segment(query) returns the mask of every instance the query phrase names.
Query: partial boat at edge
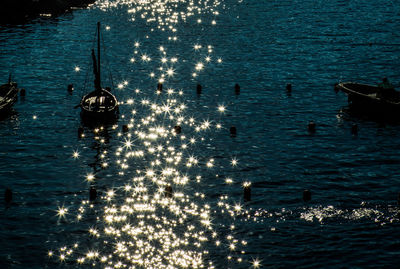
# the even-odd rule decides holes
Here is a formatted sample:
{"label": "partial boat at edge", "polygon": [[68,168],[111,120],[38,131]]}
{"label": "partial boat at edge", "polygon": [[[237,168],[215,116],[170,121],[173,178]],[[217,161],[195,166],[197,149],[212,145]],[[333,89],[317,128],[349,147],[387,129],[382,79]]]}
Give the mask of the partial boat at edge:
{"label": "partial boat at edge", "polygon": [[377,86],[371,85],[352,82],[343,82],[335,85],[335,90],[344,92],[348,97],[348,102],[351,107],[368,109],[372,112],[378,113],[385,112],[400,111],[400,93],[393,88],[385,88]]}
{"label": "partial boat at edge", "polygon": [[11,77],[10,76],[8,83],[0,86],[0,116],[2,116],[8,113],[15,102],[17,101],[18,97],[18,92],[17,83],[11,81]]}

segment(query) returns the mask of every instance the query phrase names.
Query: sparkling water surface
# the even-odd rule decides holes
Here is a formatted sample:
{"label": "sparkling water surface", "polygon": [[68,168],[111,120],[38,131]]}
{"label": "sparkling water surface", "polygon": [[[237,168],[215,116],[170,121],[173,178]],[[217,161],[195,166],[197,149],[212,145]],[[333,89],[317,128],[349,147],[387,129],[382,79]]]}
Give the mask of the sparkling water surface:
{"label": "sparkling water surface", "polygon": [[[398,213],[400,126],[397,122],[384,123],[367,117],[348,113],[346,95],[334,92],[334,84],[340,81],[353,81],[374,84],[386,77],[399,88],[400,36],[400,6],[394,1],[268,1],[244,0],[140,1],[99,1],[88,9],[75,10],[56,18],[40,18],[24,25],[0,26],[0,79],[6,83],[9,72],[28,95],[19,98],[10,115],[0,121],[0,179],[2,190],[13,189],[13,200],[10,205],[1,200],[0,227],[0,268],[268,268],[397,268],[400,260],[399,217]],[[119,120],[115,124],[97,128],[84,126],[84,137],[78,137],[78,128],[82,126],[77,106],[82,95],[92,89],[90,49],[94,46],[96,22],[101,21],[104,52],[102,58],[103,86],[114,84],[113,92],[121,103]],[[244,202],[243,187],[251,183],[251,201]],[[90,186],[96,188],[98,196],[95,202],[88,202]],[[304,203],[301,195],[306,188],[312,192],[312,200]],[[306,126],[312,119],[316,124],[316,133],[309,133]],[[174,125],[182,126],[182,134],[174,134]],[[236,126],[237,136],[230,136],[230,126]],[[157,95],[156,86],[161,80],[163,92]],[[351,133],[353,124],[358,124],[358,136]],[[202,84],[202,94],[196,94],[196,84]],[[66,87],[74,83],[74,92],[69,94]],[[165,192],[166,185],[172,185],[172,195]],[[287,83],[292,83],[292,92],[288,93],[285,88]],[[235,83],[240,84],[240,94],[235,94]],[[123,124],[130,127],[127,133],[122,131]]]}

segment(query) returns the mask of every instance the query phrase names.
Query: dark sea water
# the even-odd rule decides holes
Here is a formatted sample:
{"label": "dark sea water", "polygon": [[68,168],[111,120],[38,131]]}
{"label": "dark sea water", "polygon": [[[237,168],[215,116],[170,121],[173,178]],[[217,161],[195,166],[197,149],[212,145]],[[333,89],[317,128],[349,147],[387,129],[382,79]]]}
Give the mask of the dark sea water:
{"label": "dark sea water", "polygon": [[[396,86],[400,88],[400,4],[396,1],[285,0],[201,1],[102,1],[87,9],[77,10],[55,18],[40,18],[24,25],[0,26],[0,80],[6,82],[10,73],[27,94],[25,98],[20,97],[11,114],[0,122],[0,183],[2,194],[7,187],[13,190],[13,203],[0,202],[0,268],[303,268],[400,268],[400,224],[397,198],[400,191],[400,124],[395,122],[383,123],[375,119],[348,113],[346,95],[334,92],[334,84],[342,80],[376,84],[385,76]],[[82,125],[77,106],[82,95],[92,89],[90,49],[94,46],[96,21],[101,21],[105,53],[102,59],[105,86],[110,84],[107,74],[112,74],[113,91],[121,103],[119,121],[100,129],[84,126],[85,137],[78,138],[78,128]],[[242,186],[251,182],[251,201],[244,202]],[[90,187],[97,188],[98,196],[95,202],[88,202]],[[311,190],[312,200],[303,203],[302,196],[304,189]],[[164,79],[163,92],[158,96],[155,89],[159,79]],[[316,122],[316,133],[306,131],[310,120]],[[162,191],[168,183],[173,188],[172,198]],[[171,130],[176,125],[182,126],[182,133],[175,136]],[[202,95],[196,95],[196,84],[202,84]],[[76,88],[71,95],[66,90],[71,82]],[[230,136],[230,126],[236,126],[237,136]],[[358,124],[358,136],[351,133],[353,124]],[[294,87],[289,95],[285,88],[288,82]],[[240,84],[240,94],[235,94],[234,83]],[[122,125],[130,126],[129,133],[122,132]]]}

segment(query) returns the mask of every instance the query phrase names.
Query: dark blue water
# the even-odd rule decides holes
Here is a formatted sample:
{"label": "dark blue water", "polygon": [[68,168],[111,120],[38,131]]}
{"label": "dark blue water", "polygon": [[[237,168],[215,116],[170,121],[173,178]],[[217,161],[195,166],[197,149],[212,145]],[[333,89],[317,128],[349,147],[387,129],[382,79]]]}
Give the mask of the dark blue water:
{"label": "dark blue water", "polygon": [[[28,94],[16,103],[11,114],[0,122],[0,179],[2,192],[9,187],[13,192],[12,204],[1,202],[0,225],[0,268],[155,268],[192,268],[201,267],[230,268],[297,268],[397,268],[400,263],[399,215],[397,199],[400,188],[399,166],[400,124],[382,123],[370,118],[348,113],[346,96],[333,90],[334,84],[340,81],[355,81],[373,84],[385,77],[400,87],[400,6],[394,1],[232,1],[121,1],[100,1],[91,8],[72,12],[56,18],[40,18],[24,25],[0,26],[0,79],[6,83],[9,72]],[[77,138],[80,125],[79,109],[73,108],[92,86],[90,49],[94,46],[96,21],[101,21],[105,52],[103,60],[104,84],[112,84],[107,74],[112,74],[115,94],[121,103],[121,116],[117,123],[98,130],[84,126],[85,138]],[[243,185],[251,181],[251,202],[243,201]],[[98,197],[94,203],[87,203],[90,185],[98,190]],[[311,190],[312,198],[307,204],[301,200],[304,188]],[[316,122],[316,133],[310,134],[306,129],[310,119]],[[164,79],[164,91],[158,96],[155,90],[159,79]],[[162,192],[169,183],[174,190],[170,199]],[[182,133],[175,136],[171,130],[176,125],[182,126]],[[66,91],[69,83],[76,85],[72,96]],[[352,124],[358,124],[358,135],[351,135]],[[228,133],[231,126],[238,128],[234,138]],[[195,94],[197,83],[202,84],[202,95]],[[122,132],[123,124],[131,124],[128,134]],[[284,88],[291,82],[293,89],[289,95]],[[240,95],[234,93],[235,82],[240,85]]]}

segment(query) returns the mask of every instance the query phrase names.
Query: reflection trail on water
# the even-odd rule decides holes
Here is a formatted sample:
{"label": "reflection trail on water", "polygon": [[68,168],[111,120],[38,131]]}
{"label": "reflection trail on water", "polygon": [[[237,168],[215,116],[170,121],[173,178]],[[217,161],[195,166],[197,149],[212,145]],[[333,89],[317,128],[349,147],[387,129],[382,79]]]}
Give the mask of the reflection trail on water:
{"label": "reflection trail on water", "polygon": [[[49,251],[48,255],[61,261],[110,268],[208,268],[221,267],[214,263],[215,256],[221,256],[233,263],[242,263],[246,241],[237,238],[235,231],[234,218],[242,209],[240,204],[232,204],[229,195],[221,195],[217,201],[210,200],[202,190],[206,186],[202,181],[214,174],[213,169],[220,167],[214,158],[205,156],[202,143],[208,142],[207,134],[227,130],[219,122],[187,115],[183,91],[169,88],[163,91],[149,92],[144,89],[138,89],[121,104],[121,110],[125,112],[121,117],[120,124],[125,122],[130,131],[118,134],[121,143],[114,153],[113,165],[103,161],[102,168],[113,166],[116,180],[94,203],[87,200],[83,201],[75,213],[65,207],[59,207],[57,214],[60,219],[71,220],[87,225],[88,237],[58,249]],[[127,4],[133,20],[137,17],[157,26],[149,30],[170,31],[177,35],[177,23],[186,22],[189,17],[196,17],[195,23],[203,23],[202,15],[211,13],[217,17],[219,1],[100,1],[97,6],[105,11]],[[151,71],[150,76],[160,83],[168,82],[169,78],[183,74],[176,74],[175,65],[179,63],[178,57],[168,55],[166,47],[160,46],[157,73]],[[209,45],[193,44],[192,50],[196,53],[204,51],[206,56],[194,63],[193,70],[189,70],[191,78],[198,76],[212,60],[213,46]],[[153,57],[140,51],[140,43],[136,42],[133,56],[129,62],[136,64],[152,62]],[[94,164],[94,173],[86,174],[86,179],[91,186],[95,186],[97,169]],[[100,144],[105,142],[101,135],[103,127],[94,130],[95,138]],[[98,145],[96,158],[106,159],[107,151],[103,152]],[[211,114],[225,112],[225,106],[219,105]],[[127,88],[129,82],[125,81],[117,85],[120,90]],[[79,149],[71,153],[73,158],[79,161]],[[232,167],[237,165],[238,160],[234,158],[228,162]],[[233,178],[226,178],[225,183],[229,185],[233,183]],[[253,260],[253,266],[257,268],[260,264],[258,260]],[[216,59],[215,64],[221,63],[222,59]],[[167,39],[177,41],[176,36]],[[212,18],[211,25],[215,25],[216,21]],[[113,126],[114,131],[119,126]]]}
{"label": "reflection trail on water", "polygon": [[[203,168],[212,169],[215,162],[214,158],[204,159],[192,155],[191,146],[205,140],[206,134],[209,130],[218,131],[218,123],[185,116],[185,104],[178,99],[184,92],[169,89],[167,93],[158,93],[158,98],[155,102],[145,98],[128,101],[128,107],[139,105],[139,111],[140,117],[125,118],[129,123],[129,133],[121,135],[121,146],[116,150],[118,174],[127,180],[124,186],[108,189],[97,205],[84,200],[76,215],[77,221],[85,221],[85,213],[96,211],[99,216],[88,230],[90,235],[98,247],[85,253],[79,249],[80,243],[76,242],[72,247],[63,247],[57,252],[49,252],[50,256],[56,255],[62,261],[73,259],[79,264],[90,263],[101,263],[112,268],[116,268],[134,265],[146,268],[161,268],[188,267],[192,268],[213,267],[209,254],[210,244],[228,248],[230,253],[227,259],[235,259],[240,262],[241,247],[245,246],[247,242],[236,239],[234,233],[234,226],[229,227],[230,232],[221,238],[217,231],[220,220],[214,221],[215,212],[211,211],[210,203],[205,199],[206,195],[197,190],[196,184],[200,185],[202,178],[201,172]],[[241,210],[240,206],[232,206],[227,202],[229,197],[223,196],[218,203],[222,211],[217,214],[224,217],[224,222],[236,215]],[[69,211],[63,207],[58,210],[58,216],[64,217]],[[92,173],[85,177],[89,183],[97,179]],[[183,133],[177,133],[175,126],[181,126]],[[73,157],[78,157],[75,150]],[[237,159],[231,162],[236,165]],[[137,98],[143,95],[139,92]]]}
{"label": "reflection trail on water", "polygon": [[131,20],[134,21],[138,18],[142,19],[148,23],[155,23],[155,27],[150,29],[151,32],[155,28],[162,31],[170,31],[174,33],[178,31],[177,24],[188,22],[190,18],[194,18],[194,22],[198,24],[205,23],[216,24],[216,18],[219,14],[218,8],[222,5],[221,1],[213,0],[159,0],[155,1],[147,0],[105,0],[103,1],[99,1],[98,5],[100,9],[107,11],[113,8],[124,6],[128,7],[128,13],[131,14]]}

